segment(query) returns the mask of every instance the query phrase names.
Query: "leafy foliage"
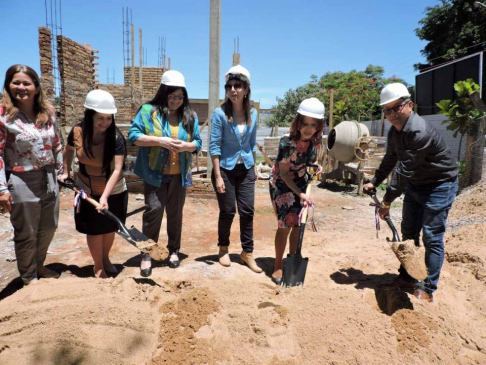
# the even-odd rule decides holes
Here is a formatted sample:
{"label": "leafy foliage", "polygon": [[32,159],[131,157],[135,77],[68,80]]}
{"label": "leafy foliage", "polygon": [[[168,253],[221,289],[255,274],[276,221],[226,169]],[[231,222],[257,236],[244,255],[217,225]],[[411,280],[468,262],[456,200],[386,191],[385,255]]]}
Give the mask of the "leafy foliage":
{"label": "leafy foliage", "polygon": [[418,22],[422,27],[415,30],[416,34],[421,40],[429,42],[421,52],[423,56],[427,58],[428,63],[424,64],[414,64],[415,69],[422,69],[464,56],[478,52],[486,49],[486,29],[485,25],[486,19],[486,11],[483,9],[475,9],[473,5],[474,0],[440,0],[440,4],[426,8],[426,16]]}
{"label": "leafy foliage", "polygon": [[476,109],[469,96],[474,92],[479,92],[479,85],[475,83],[472,79],[466,79],[468,80],[458,82],[453,85],[457,96],[456,100],[453,101],[445,99],[435,104],[440,108],[440,113],[448,117],[448,120],[444,121],[443,124],[448,124],[446,129],[454,131],[453,137],[457,137],[458,133],[463,134],[467,134],[474,136],[478,127],[480,118],[482,117],[483,113]]}
{"label": "leafy foliage", "polygon": [[369,112],[376,118],[381,112],[381,108],[379,105],[379,98],[380,92],[384,85],[393,82],[401,82],[407,84],[402,80],[396,77],[388,78],[383,78],[384,68],[380,66],[369,65],[364,71],[360,71],[352,70],[346,73],[341,71],[325,73],[322,77],[318,78],[316,75],[312,75],[311,79],[308,83],[293,90],[287,91],[282,99],[277,98],[278,103],[275,114],[268,123],[270,125],[288,126],[295,116],[298,106],[302,100],[311,97],[316,97],[324,103],[326,107],[326,119],[329,118],[330,89],[334,89],[334,106],[333,115],[334,119],[337,123],[343,120],[346,113],[350,119],[361,120],[369,118]]}

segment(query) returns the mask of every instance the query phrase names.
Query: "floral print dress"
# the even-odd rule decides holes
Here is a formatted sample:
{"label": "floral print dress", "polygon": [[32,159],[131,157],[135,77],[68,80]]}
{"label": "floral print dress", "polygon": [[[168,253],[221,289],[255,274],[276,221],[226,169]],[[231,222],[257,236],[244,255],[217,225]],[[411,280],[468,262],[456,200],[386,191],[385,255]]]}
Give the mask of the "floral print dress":
{"label": "floral print dress", "polygon": [[269,188],[273,207],[278,219],[278,228],[289,228],[299,226],[298,216],[302,207],[300,203],[300,199],[286,184],[281,178],[280,171],[280,162],[290,164],[289,171],[289,175],[301,191],[305,192],[307,185],[307,178],[306,170],[307,166],[316,162],[317,154],[315,146],[308,141],[292,141],[288,135],[284,135],[280,141],[278,154],[271,173]]}

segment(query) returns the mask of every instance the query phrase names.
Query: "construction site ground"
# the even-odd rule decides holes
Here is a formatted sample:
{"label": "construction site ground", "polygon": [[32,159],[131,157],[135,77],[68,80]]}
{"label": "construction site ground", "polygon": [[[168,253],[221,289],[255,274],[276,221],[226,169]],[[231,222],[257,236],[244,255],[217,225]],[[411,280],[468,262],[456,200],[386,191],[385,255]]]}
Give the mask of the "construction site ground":
{"label": "construction site ground", "polygon": [[[18,277],[13,246],[13,234],[7,215],[0,215],[0,364],[30,365],[55,364],[266,364],[270,365],[331,364],[486,364],[486,186],[482,184],[462,192],[458,197],[450,214],[446,243],[446,256],[439,285],[432,304],[420,301],[407,292],[380,289],[380,284],[390,281],[397,275],[398,262],[385,239],[391,234],[384,222],[378,239],[375,232],[374,208],[369,206],[370,197],[357,197],[356,186],[347,187],[335,184],[314,184],[312,193],[318,232],[305,231],[303,253],[309,262],[304,286],[282,290],[270,281],[274,254],[273,242],[277,225],[268,193],[268,181],[258,181],[254,232],[256,261],[265,271],[257,275],[238,263],[240,250],[238,215],[233,225],[230,250],[232,266],[223,268],[217,261],[217,230],[218,208],[216,200],[204,200],[188,197],[185,204],[180,269],[170,269],[164,262],[157,262],[150,279],[139,276],[140,255],[135,248],[117,236],[110,256],[119,272],[114,278],[94,279],[92,261],[84,236],[76,232],[73,219],[72,194],[67,191],[61,193],[60,225],[49,250],[47,266],[62,273],[60,279],[41,279],[37,284],[24,287]],[[143,206],[143,199],[137,194],[130,194],[129,213]],[[392,218],[399,229],[401,204],[400,199],[392,206]],[[141,229],[142,212],[130,216],[127,223]],[[165,218],[159,243],[166,245]]]}

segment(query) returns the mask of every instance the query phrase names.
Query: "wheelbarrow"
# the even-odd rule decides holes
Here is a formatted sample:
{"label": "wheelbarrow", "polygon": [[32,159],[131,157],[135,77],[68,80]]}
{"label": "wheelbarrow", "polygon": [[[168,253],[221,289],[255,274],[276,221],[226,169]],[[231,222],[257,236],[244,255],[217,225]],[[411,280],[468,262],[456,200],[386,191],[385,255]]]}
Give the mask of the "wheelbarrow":
{"label": "wheelbarrow", "polygon": [[[100,211],[106,216],[117,224],[119,229],[116,233],[129,243],[145,254],[150,255],[153,259],[161,261],[165,260],[169,254],[168,248],[159,246],[156,242],[147,237],[133,226],[129,230],[120,219],[107,209],[104,209]],[[59,185],[70,189],[78,194],[82,194],[82,191],[77,187],[72,179],[66,179],[65,182],[58,180]],[[92,198],[86,195],[83,199],[84,199],[94,206],[95,208],[99,208],[100,204]]]}

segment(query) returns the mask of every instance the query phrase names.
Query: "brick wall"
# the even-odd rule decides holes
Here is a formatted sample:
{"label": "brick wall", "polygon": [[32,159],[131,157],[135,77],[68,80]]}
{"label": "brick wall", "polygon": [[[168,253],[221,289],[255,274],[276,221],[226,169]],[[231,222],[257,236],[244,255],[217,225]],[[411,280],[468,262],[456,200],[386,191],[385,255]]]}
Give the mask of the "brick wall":
{"label": "brick wall", "polygon": [[88,45],[84,46],[64,36],[58,36],[57,43],[59,70],[61,81],[61,125],[68,126],[74,125],[80,121],[84,114],[84,108],[83,106],[85,98],[88,92],[94,89],[96,84],[95,77],[96,76],[94,67],[95,61],[98,57],[94,55],[99,51],[92,50]]}
{"label": "brick wall", "polygon": [[116,124],[131,124],[131,121],[134,117],[139,107],[142,105],[143,101],[139,87],[132,88],[121,84],[98,84],[97,89],[105,90],[111,94],[114,98],[116,102],[117,111],[116,118]]}
{"label": "brick wall", "polygon": [[[142,67],[142,73],[143,97],[144,101],[152,99],[155,95],[159,87],[161,78],[166,69],[159,67]],[[131,75],[131,67],[124,67],[124,82],[125,86],[131,86],[132,82]],[[136,87],[139,87],[140,83],[139,74],[139,67],[134,67],[134,71],[135,73],[134,78]]]}
{"label": "brick wall", "polygon": [[39,37],[38,41],[39,43],[40,65],[41,75],[40,75],[42,87],[49,102],[53,105],[55,104],[54,79],[53,70],[52,55],[52,51],[51,32],[49,28],[39,27],[38,29],[39,33]]}

